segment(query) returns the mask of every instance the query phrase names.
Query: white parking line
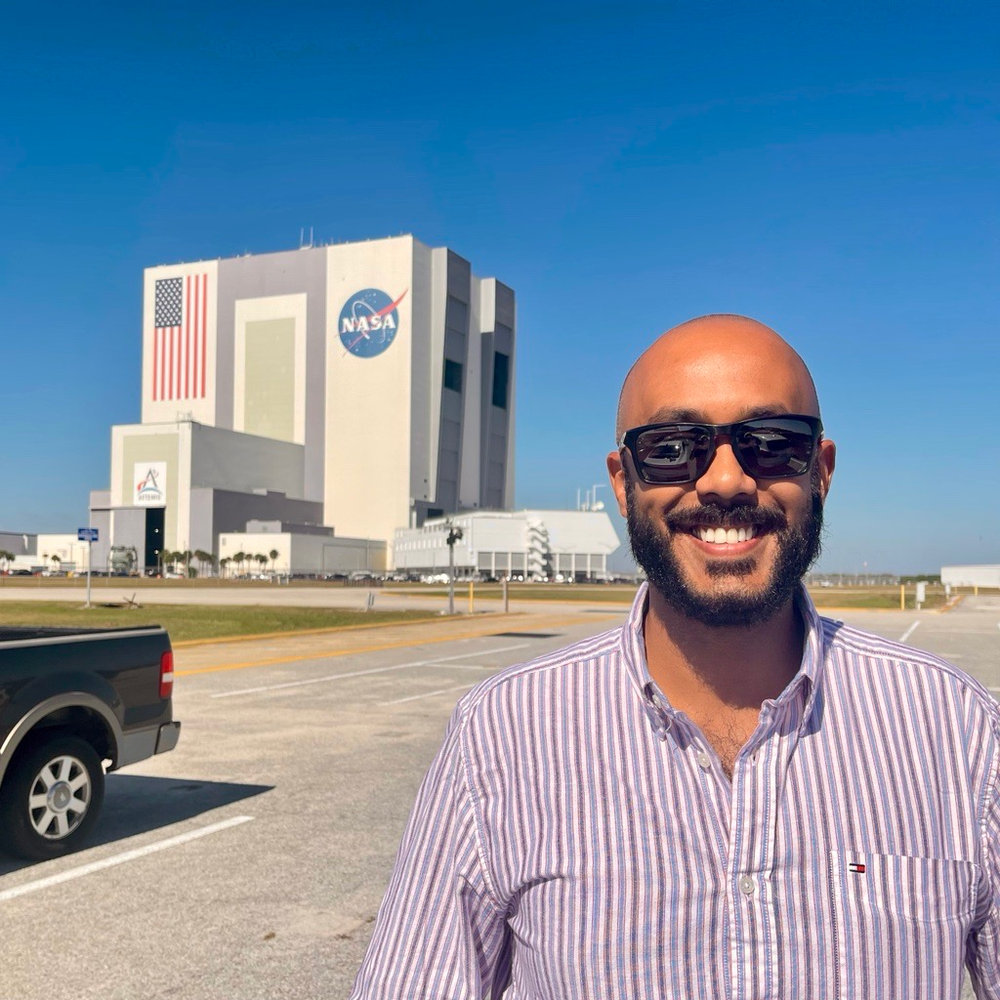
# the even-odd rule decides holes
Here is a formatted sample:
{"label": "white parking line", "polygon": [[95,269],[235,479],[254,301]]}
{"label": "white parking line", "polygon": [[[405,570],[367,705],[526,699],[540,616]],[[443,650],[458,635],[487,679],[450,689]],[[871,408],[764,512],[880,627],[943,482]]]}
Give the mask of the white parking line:
{"label": "white parking line", "polygon": [[474,685],[470,683],[449,688],[432,691],[417,695],[410,696],[390,701],[379,703],[380,706],[394,705],[423,699],[438,695],[471,688]]}
{"label": "white parking line", "polygon": [[916,621],[906,630],[900,638],[899,642],[905,643],[912,634],[916,629],[920,623],[919,621]]}
{"label": "white parking line", "polygon": [[60,884],[133,860],[251,821],[254,817],[246,816],[239,816],[119,854],[51,876],[37,880],[0,892],[0,903],[8,900]]}
{"label": "white parking line", "polygon": [[[342,680],[352,678],[437,664],[469,657],[467,652],[454,656],[429,659],[402,664],[313,678],[270,685],[264,685],[251,688],[213,694],[211,698],[226,698]],[[484,651],[481,655],[486,656],[527,647],[529,642]]]}

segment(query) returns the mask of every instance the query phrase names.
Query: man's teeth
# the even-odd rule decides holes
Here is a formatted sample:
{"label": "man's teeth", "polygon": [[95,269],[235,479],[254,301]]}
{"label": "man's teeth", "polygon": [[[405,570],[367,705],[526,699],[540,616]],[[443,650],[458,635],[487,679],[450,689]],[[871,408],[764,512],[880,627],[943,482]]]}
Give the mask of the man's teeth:
{"label": "man's teeth", "polygon": [[719,544],[734,544],[752,539],[755,535],[754,526],[736,528],[719,528],[704,527],[695,530],[703,542]]}

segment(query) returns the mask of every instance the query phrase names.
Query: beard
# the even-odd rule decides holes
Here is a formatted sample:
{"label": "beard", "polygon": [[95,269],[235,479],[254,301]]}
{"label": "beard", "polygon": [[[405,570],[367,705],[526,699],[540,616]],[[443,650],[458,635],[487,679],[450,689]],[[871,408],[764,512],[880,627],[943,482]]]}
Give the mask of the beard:
{"label": "beard", "polygon": [[[811,482],[811,501],[807,515],[800,526],[792,527],[780,511],[753,505],[722,506],[708,503],[689,511],[668,513],[663,519],[668,532],[659,531],[652,518],[639,512],[635,499],[635,487],[632,478],[626,473],[627,524],[632,553],[652,586],[669,606],[686,617],[712,627],[750,627],[769,621],[791,599],[804,575],[820,553],[823,521],[823,503],[820,490],[818,468],[814,467]],[[695,525],[727,528],[736,525],[750,525],[774,532],[777,544],[777,555],[768,581],[758,591],[749,587],[718,593],[696,591],[687,580],[673,550],[672,536],[692,530]],[[747,576],[755,568],[756,560],[748,558],[709,562],[705,570],[710,578]]]}

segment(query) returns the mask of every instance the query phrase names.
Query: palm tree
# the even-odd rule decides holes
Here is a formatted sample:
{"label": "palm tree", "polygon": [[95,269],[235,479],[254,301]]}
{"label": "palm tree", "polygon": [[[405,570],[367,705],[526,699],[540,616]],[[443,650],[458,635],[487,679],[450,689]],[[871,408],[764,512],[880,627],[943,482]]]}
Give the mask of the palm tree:
{"label": "palm tree", "polygon": [[212,555],[204,550],[199,549],[194,551],[193,556],[199,563],[199,572],[204,575],[204,567],[206,563],[211,563],[212,559]]}
{"label": "palm tree", "polygon": [[219,566],[223,576],[225,576],[226,572],[231,561],[231,559],[227,557],[223,557],[219,562]]}
{"label": "palm tree", "polygon": [[247,554],[241,550],[234,554],[232,558],[239,568],[240,575],[242,575],[242,567],[247,558]]}
{"label": "palm tree", "polygon": [[268,554],[272,564],[272,575],[275,571],[275,564],[276,560],[280,554],[278,550],[272,548]]}
{"label": "palm tree", "polygon": [[265,567],[268,561],[268,557],[265,555],[259,554],[254,557],[258,564],[261,568],[261,571]]}

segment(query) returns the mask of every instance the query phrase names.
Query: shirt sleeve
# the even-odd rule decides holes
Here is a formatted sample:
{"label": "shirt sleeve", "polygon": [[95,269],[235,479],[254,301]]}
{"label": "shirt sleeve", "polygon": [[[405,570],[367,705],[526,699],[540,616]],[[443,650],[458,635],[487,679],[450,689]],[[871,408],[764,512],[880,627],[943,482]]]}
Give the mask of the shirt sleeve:
{"label": "shirt sleeve", "polygon": [[403,837],[390,883],[378,915],[373,936],[349,1000],[451,1000],[498,997],[507,983],[509,951],[504,913],[492,897],[483,868],[472,800],[461,753],[461,705],[452,719],[445,741],[423,782]]}
{"label": "shirt sleeve", "polygon": [[995,761],[993,779],[987,799],[982,828],[982,845],[983,885],[974,930],[968,945],[968,968],[979,1000],[1000,1000],[1000,788],[997,781],[997,766]]}

